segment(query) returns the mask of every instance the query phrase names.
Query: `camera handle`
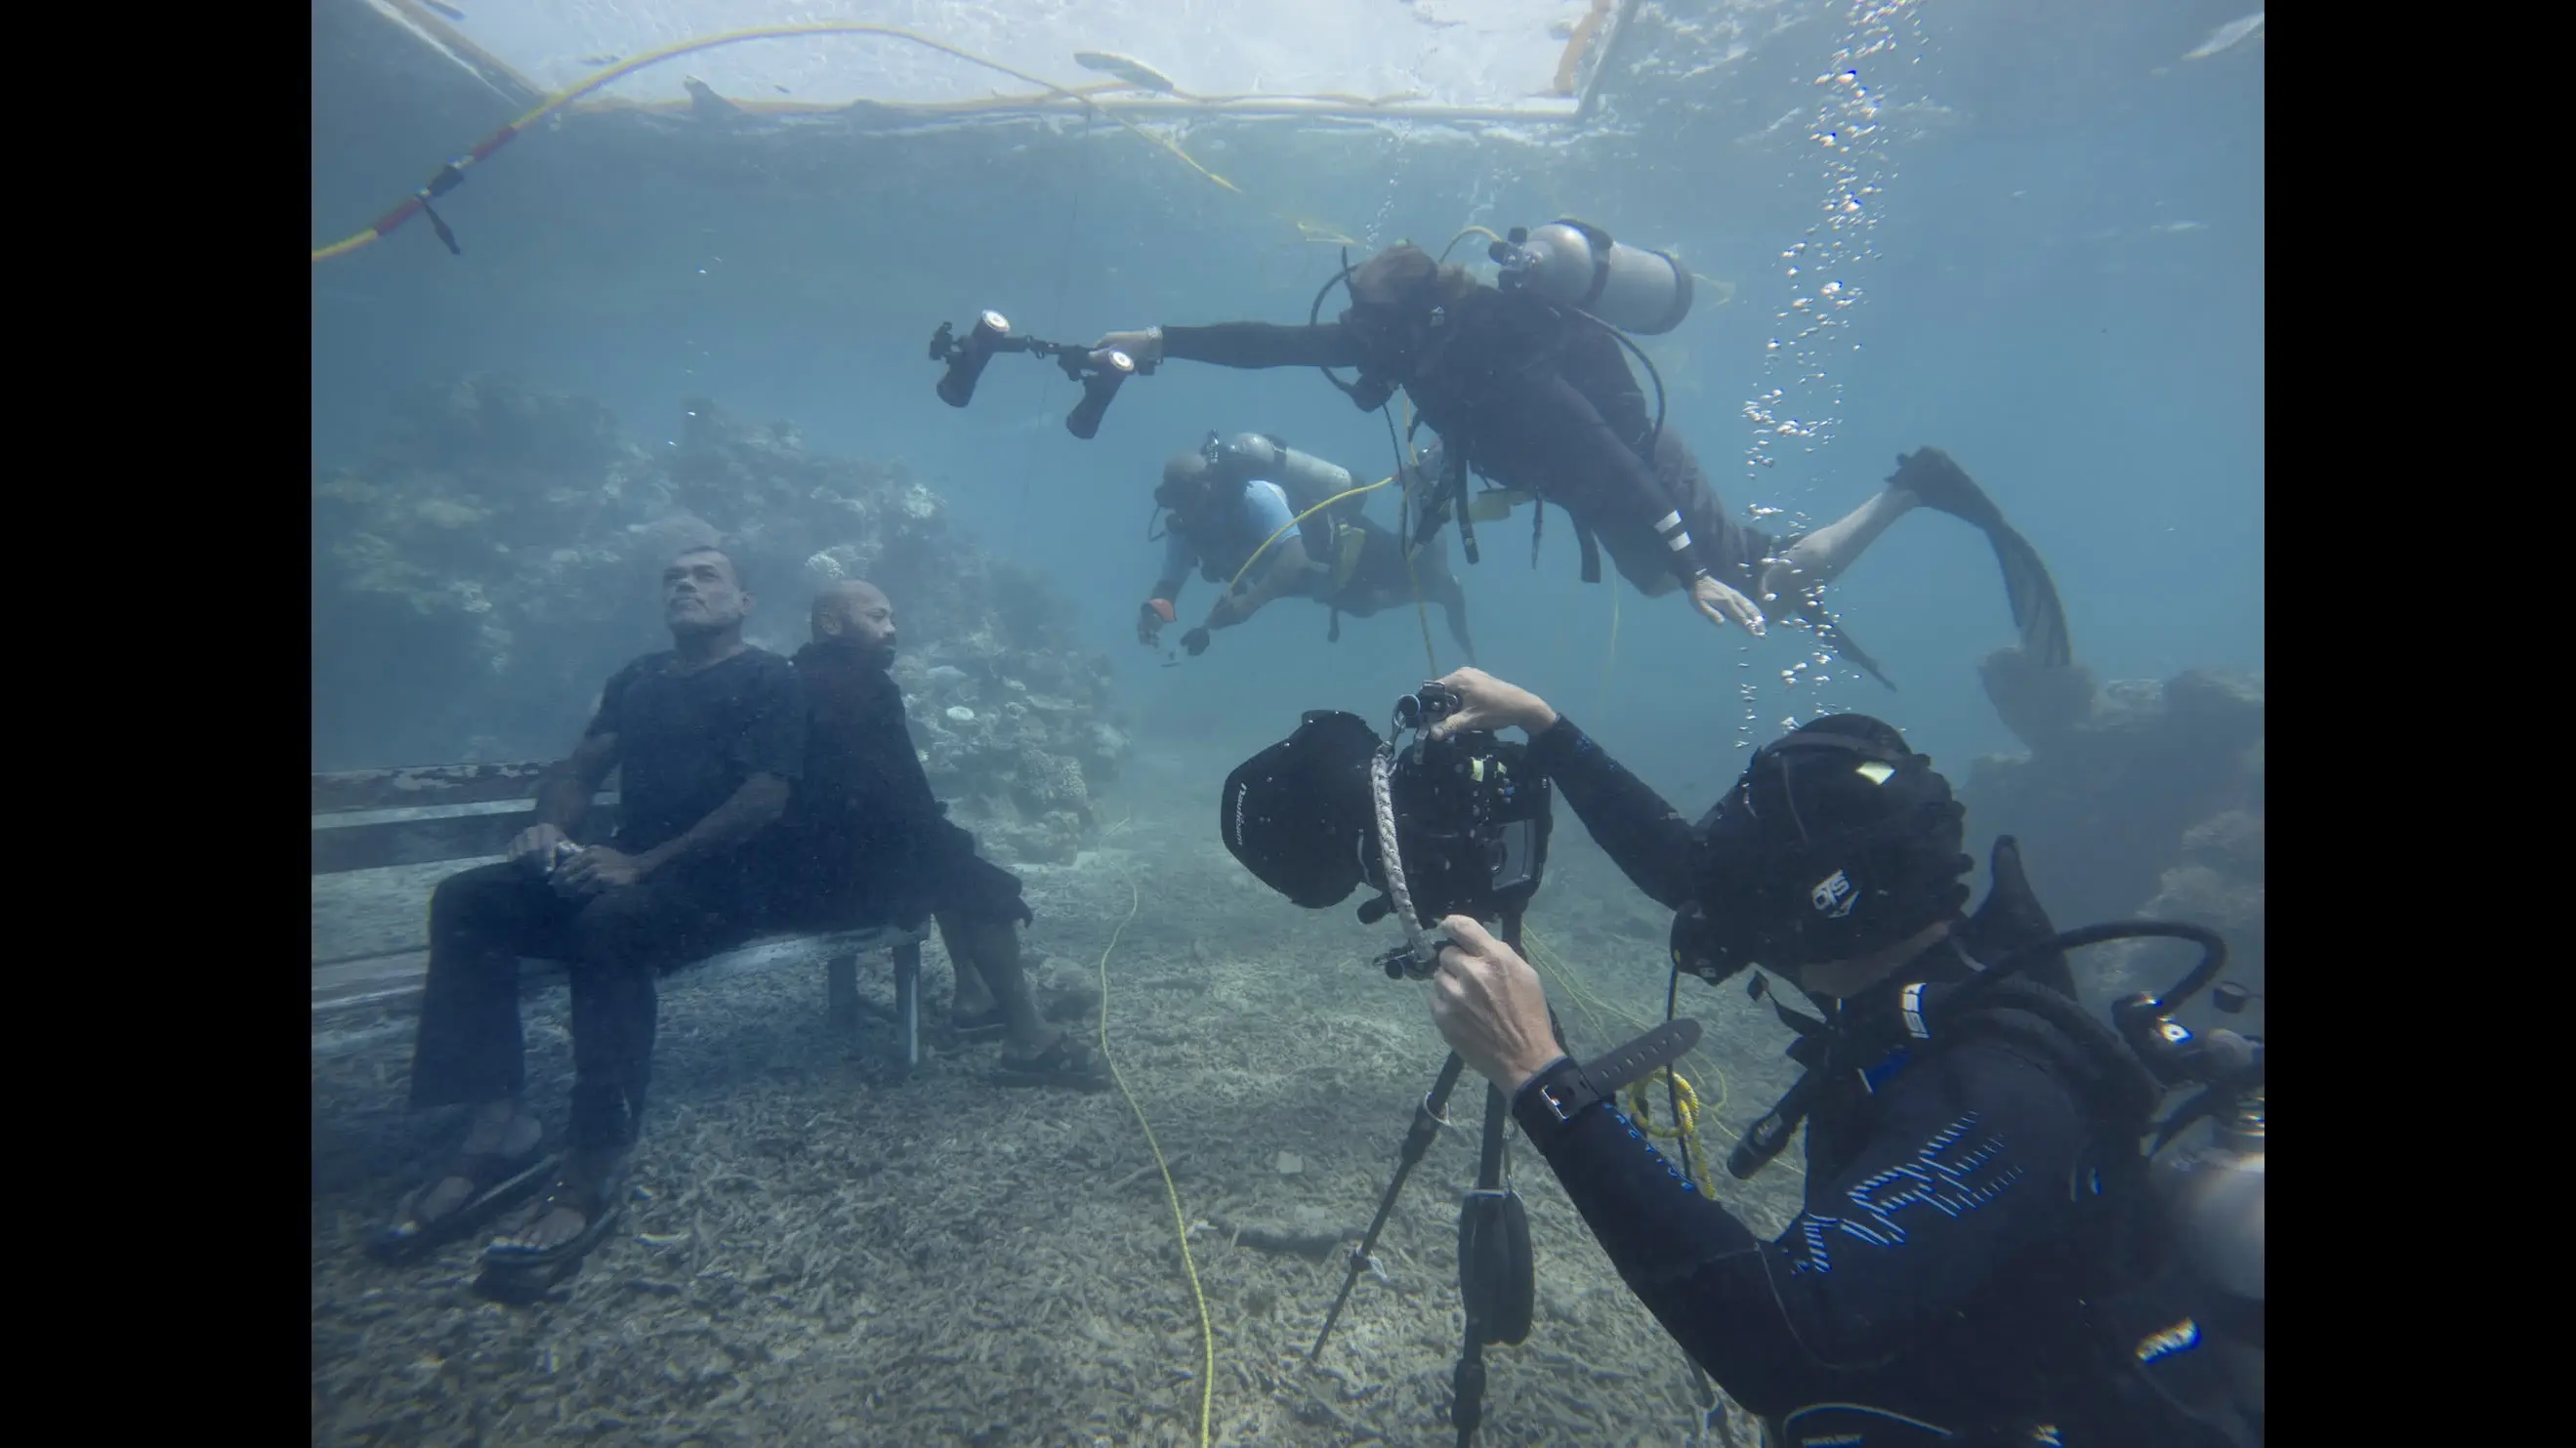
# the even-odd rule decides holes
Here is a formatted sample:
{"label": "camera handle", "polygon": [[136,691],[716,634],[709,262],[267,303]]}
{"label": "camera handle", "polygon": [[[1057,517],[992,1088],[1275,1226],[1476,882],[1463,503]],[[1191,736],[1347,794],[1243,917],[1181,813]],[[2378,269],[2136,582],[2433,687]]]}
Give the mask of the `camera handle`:
{"label": "camera handle", "polygon": [[941,399],[960,409],[969,405],[983,370],[993,356],[1015,352],[1055,361],[1068,379],[1082,386],[1083,396],[1066,418],[1067,430],[1079,439],[1093,439],[1105,412],[1125,380],[1136,373],[1154,371],[1152,363],[1140,363],[1118,350],[1049,341],[1009,330],[1008,318],[989,310],[980,314],[964,339],[957,338],[950,323],[939,323],[929,345],[928,358],[947,367],[936,388]]}
{"label": "camera handle", "polygon": [[[1381,958],[1391,976],[1401,970],[1417,978],[1427,978],[1436,966],[1438,949],[1448,942],[1437,932],[1426,928],[1416,915],[1402,861],[1392,796],[1392,776],[1396,753],[1392,740],[1380,745],[1369,764],[1374,829],[1380,852],[1380,864],[1386,878],[1386,894],[1406,938],[1406,946]],[[1518,913],[1507,917],[1511,945],[1518,950]]]}

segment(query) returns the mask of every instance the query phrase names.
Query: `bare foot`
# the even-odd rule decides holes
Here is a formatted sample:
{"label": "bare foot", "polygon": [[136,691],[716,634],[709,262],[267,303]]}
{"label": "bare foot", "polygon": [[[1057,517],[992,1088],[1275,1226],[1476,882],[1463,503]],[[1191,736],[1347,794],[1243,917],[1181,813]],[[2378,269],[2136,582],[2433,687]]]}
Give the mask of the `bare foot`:
{"label": "bare foot", "polygon": [[568,1157],[561,1181],[538,1205],[533,1216],[510,1233],[495,1238],[491,1246],[511,1250],[535,1252],[550,1251],[574,1240],[608,1207],[607,1193],[611,1190],[622,1154],[611,1152],[577,1152]]}
{"label": "bare foot", "polygon": [[[464,1155],[496,1155],[513,1159],[523,1157],[535,1149],[542,1137],[542,1124],[533,1114],[515,1113],[498,1126],[479,1120],[460,1149]],[[451,1174],[436,1182],[415,1201],[409,1214],[415,1224],[426,1227],[457,1211],[492,1182],[479,1183],[466,1176]]]}

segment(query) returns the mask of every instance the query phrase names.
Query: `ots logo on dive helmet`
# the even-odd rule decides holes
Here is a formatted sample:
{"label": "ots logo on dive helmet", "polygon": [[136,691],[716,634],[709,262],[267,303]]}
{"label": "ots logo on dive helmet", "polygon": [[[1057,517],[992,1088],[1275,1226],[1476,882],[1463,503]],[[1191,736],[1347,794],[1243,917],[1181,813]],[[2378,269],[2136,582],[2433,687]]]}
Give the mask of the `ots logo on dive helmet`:
{"label": "ots logo on dive helmet", "polygon": [[1845,870],[1837,869],[1830,877],[1814,886],[1810,893],[1811,902],[1816,910],[1828,918],[1841,919],[1849,916],[1857,900],[1857,894]]}

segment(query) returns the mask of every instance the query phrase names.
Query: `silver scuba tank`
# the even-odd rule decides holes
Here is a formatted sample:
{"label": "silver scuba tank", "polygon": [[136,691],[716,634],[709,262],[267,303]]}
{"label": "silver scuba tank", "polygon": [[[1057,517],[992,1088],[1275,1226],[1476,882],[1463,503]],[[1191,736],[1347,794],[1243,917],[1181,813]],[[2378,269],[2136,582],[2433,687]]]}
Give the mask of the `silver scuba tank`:
{"label": "silver scuba tank", "polygon": [[1658,335],[1675,329],[1687,316],[1693,301],[1691,272],[1670,255],[1617,242],[1604,229],[1568,218],[1531,231],[1517,227],[1489,248],[1489,255],[1502,270],[1504,286],[1527,286],[1553,301],[1579,308],[1618,329],[1642,335]]}
{"label": "silver scuba tank", "polygon": [[2203,1281],[2241,1299],[2261,1303],[2264,1293],[2264,1103],[2258,1090],[2237,1101],[2231,1109],[2212,1119],[2206,1135],[2195,1144],[2176,1143],[2150,1165],[2150,1183],[2182,1259]]}
{"label": "silver scuba tank", "polygon": [[[1222,445],[1223,454],[1235,477],[1276,482],[1288,495],[1298,512],[1357,487],[1350,471],[1252,431],[1237,434]],[[1350,510],[1357,510],[1360,499],[1345,500]],[[1332,511],[1339,516],[1347,510],[1338,504]]]}

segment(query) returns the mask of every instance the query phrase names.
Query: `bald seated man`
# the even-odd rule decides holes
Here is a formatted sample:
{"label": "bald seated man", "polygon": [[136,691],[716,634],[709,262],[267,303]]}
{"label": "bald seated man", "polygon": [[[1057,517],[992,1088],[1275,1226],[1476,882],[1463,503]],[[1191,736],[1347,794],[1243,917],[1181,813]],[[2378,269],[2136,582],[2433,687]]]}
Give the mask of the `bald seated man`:
{"label": "bald seated man", "polygon": [[1042,1025],[1022,967],[1017,927],[1032,918],[1017,877],[976,855],[973,835],[949,821],[935,800],[909,732],[900,692],[888,673],[899,641],[893,605],[883,592],[864,581],[844,580],[826,587],[812,603],[811,640],[792,658],[808,711],[803,778],[775,835],[770,909],[781,925],[811,929],[890,923],[910,928],[933,915],[956,972],[955,1022],[962,1036],[1000,1032],[1005,1044],[997,1079],[1006,1084],[1099,1091],[1110,1084],[1096,1057],[1077,1039]]}
{"label": "bald seated man", "polygon": [[[668,560],[660,590],[672,648],[635,659],[608,680],[581,740],[539,783],[532,824],[508,843],[506,860],[453,875],[437,886],[429,910],[429,958],[411,1081],[414,1108],[471,1106],[472,1122],[460,1147],[404,1198],[370,1247],[388,1262],[406,1262],[491,1220],[538,1189],[546,1194],[486,1248],[487,1289],[514,1295],[568,1273],[613,1230],[624,1205],[624,1161],[640,1135],[658,1017],[657,976],[751,933],[760,838],[787,806],[805,754],[804,710],[790,663],[742,638],[755,602],[728,553],[698,546]],[[574,1076],[566,1151],[559,1161],[525,1100],[519,955],[559,958],[569,967]],[[613,769],[621,776],[622,818],[610,838],[585,831],[592,801]]]}

